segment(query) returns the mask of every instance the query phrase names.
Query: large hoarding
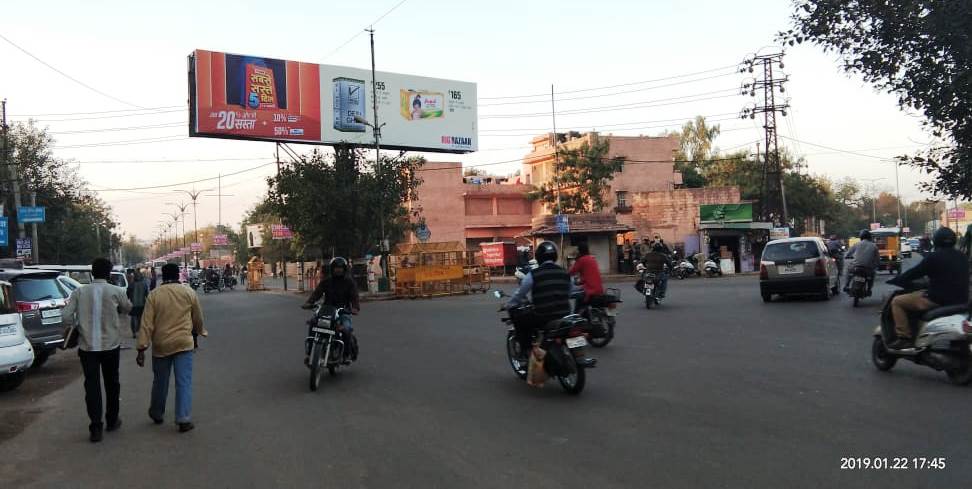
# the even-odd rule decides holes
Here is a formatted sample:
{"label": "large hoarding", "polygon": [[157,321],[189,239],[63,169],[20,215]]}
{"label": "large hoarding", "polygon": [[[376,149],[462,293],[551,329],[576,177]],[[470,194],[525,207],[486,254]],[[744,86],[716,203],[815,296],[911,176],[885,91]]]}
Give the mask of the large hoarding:
{"label": "large hoarding", "polygon": [[[372,73],[367,70],[201,50],[196,50],[189,58],[190,112],[190,136],[197,136],[335,145],[344,144],[366,146],[374,144],[374,129],[360,120],[373,123]],[[462,153],[476,151],[478,147],[476,85],[472,83],[384,72],[375,72],[381,147],[392,149]]]}

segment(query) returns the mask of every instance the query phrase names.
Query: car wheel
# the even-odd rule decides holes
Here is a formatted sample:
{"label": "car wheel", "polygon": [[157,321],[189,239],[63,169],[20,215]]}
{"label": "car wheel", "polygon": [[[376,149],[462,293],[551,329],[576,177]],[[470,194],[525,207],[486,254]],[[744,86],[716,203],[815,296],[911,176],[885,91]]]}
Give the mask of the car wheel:
{"label": "car wheel", "polygon": [[48,350],[39,350],[35,349],[35,357],[34,361],[32,365],[33,368],[39,368],[43,366],[48,360],[53,353],[52,351]]}
{"label": "car wheel", "polygon": [[18,371],[16,373],[0,376],[0,392],[4,392],[14,390],[22,384],[26,376],[26,371]]}
{"label": "car wheel", "polygon": [[762,301],[765,303],[768,303],[772,301],[772,294],[767,292],[761,292]]}

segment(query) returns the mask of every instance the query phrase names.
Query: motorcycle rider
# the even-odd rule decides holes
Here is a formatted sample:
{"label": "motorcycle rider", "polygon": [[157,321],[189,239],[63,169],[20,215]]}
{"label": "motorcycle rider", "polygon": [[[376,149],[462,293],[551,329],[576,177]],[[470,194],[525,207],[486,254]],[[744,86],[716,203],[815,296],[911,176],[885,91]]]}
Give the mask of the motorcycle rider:
{"label": "motorcycle rider", "polygon": [[672,270],[673,266],[670,256],[666,251],[665,245],[660,242],[656,242],[651,251],[642,258],[642,262],[647,272],[654,273],[658,282],[658,299],[665,298],[667,290],[668,274],[668,270]]}
{"label": "motorcycle rider", "polygon": [[838,276],[843,276],[844,257],[841,252],[842,244],[838,239],[836,235],[831,235],[826,244],[829,253],[836,261],[838,269]]}
{"label": "motorcycle rider", "polygon": [[[357,287],[348,274],[348,261],[342,257],[333,257],[329,263],[330,275],[322,279],[308,299],[301,307],[305,309],[312,309],[315,303],[323,297],[324,304],[349,310],[353,314],[357,314],[360,310],[360,305]],[[337,321],[337,329],[346,345],[350,347],[344,354],[349,354],[352,361],[357,359],[358,347],[353,331],[351,316],[346,314],[340,316]],[[305,351],[305,364],[309,363],[310,346],[308,342]],[[310,338],[314,320],[310,320],[307,336]]]}
{"label": "motorcycle rider", "polygon": [[590,253],[588,243],[583,242],[578,245],[578,257],[573,265],[568,272],[569,276],[579,275],[584,294],[582,305],[588,305],[593,297],[600,296],[604,294],[603,284],[596,259]]}
{"label": "motorcycle rider", "polygon": [[[526,362],[532,347],[532,334],[533,330],[571,314],[570,300],[571,282],[569,273],[557,264],[558,252],[556,245],[549,241],[543,241],[536,247],[535,258],[540,264],[537,268],[530,271],[523,279],[519,288],[505,306],[506,310],[532,301],[534,316],[530,321],[513,321],[520,347],[520,360]],[[584,366],[591,366],[596,362],[587,358],[578,358],[577,362]]]}
{"label": "motorcycle rider", "polygon": [[880,262],[880,255],[877,247],[873,242],[871,232],[865,229],[861,231],[859,235],[860,241],[849,249],[845,256],[845,260],[850,260],[850,264],[847,268],[848,272],[845,282],[844,292],[849,291],[852,277],[851,273],[855,267],[864,267],[867,271],[867,290],[869,294],[872,290],[875,274]]}
{"label": "motorcycle rider", "polygon": [[909,314],[918,313],[938,307],[963,304],[967,304],[969,300],[969,265],[966,257],[956,247],[957,234],[949,228],[943,227],[935,231],[932,239],[935,249],[932,253],[927,254],[921,262],[889,281],[891,285],[903,286],[917,279],[927,276],[929,280],[929,289],[900,295],[893,299],[891,305],[897,336],[896,340],[887,346],[891,349],[901,349],[910,347],[913,343]]}

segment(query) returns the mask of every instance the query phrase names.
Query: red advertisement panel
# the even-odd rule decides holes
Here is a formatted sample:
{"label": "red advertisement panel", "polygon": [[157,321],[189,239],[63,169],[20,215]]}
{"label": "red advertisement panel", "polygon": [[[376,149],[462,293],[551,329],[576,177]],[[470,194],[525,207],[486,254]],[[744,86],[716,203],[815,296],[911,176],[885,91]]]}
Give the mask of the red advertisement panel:
{"label": "red advertisement panel", "polygon": [[247,56],[200,50],[194,51],[194,135],[319,142],[321,138],[320,73],[318,65],[270,58]]}
{"label": "red advertisement panel", "polygon": [[484,265],[488,267],[500,267],[508,265],[514,265],[516,262],[516,251],[515,244],[509,243],[495,242],[497,243],[483,243],[480,245],[482,250]]}

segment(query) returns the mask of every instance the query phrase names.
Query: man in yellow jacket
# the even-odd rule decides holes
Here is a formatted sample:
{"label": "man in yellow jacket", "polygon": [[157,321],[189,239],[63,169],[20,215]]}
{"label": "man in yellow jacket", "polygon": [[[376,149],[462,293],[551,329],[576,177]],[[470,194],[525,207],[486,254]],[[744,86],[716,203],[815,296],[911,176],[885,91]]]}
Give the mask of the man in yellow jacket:
{"label": "man in yellow jacket", "polygon": [[191,394],[193,354],[195,347],[194,337],[198,335],[207,336],[198,299],[194,291],[179,282],[179,266],[171,263],[162,267],[162,284],[150,293],[146,302],[137,340],[137,364],[144,367],[144,351],[152,346],[152,366],[154,378],[148,415],[157,425],[162,423],[168,391],[170,374],[174,369],[176,389],[176,422],[181,433],[194,429],[191,419]]}

